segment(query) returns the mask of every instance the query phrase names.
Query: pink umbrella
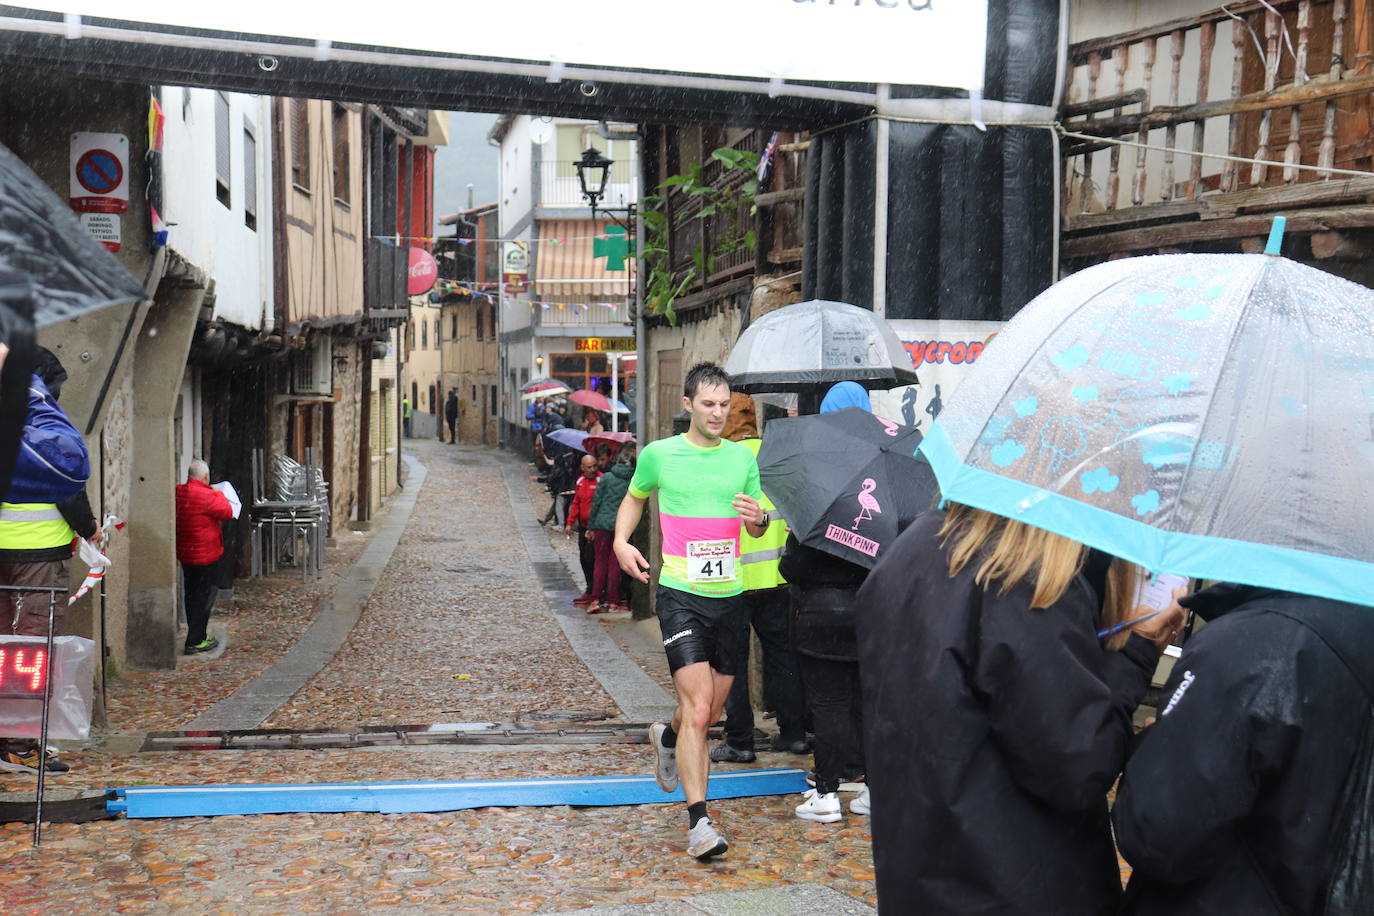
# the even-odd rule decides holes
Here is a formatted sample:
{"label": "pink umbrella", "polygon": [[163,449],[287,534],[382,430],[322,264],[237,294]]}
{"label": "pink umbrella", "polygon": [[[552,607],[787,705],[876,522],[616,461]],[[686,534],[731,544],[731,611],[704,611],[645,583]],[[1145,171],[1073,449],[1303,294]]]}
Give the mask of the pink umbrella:
{"label": "pink umbrella", "polygon": [[590,453],[594,452],[596,445],[602,443],[610,444],[615,451],[621,444],[634,442],[634,436],[627,432],[603,432],[598,434],[587,436],[583,441],[584,448]]}
{"label": "pink umbrella", "polygon": [[585,407],[609,413],[613,409],[622,413],[628,413],[630,409],[618,400],[613,402],[603,395],[589,389],[581,389],[568,396],[570,400]]}

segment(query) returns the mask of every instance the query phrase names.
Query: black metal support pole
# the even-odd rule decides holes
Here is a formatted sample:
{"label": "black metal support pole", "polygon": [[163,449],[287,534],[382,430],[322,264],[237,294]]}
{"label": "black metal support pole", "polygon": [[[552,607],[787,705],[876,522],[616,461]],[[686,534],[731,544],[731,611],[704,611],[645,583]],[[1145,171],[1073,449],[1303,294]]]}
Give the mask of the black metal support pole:
{"label": "black metal support pole", "polygon": [[46,757],[54,655],[53,648],[57,591],[50,591],[48,613],[46,649],[44,689],[42,704],[39,742],[37,752],[37,786],[36,791],[33,847],[41,846],[42,813],[46,774]]}

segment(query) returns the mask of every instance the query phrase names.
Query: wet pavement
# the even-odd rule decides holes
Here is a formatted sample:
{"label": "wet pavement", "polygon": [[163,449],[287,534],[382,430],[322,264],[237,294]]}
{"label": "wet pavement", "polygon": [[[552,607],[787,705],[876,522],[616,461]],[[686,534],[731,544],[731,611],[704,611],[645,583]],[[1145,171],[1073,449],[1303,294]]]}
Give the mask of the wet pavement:
{"label": "wet pavement", "polygon": [[[639,712],[654,709],[669,681],[652,623],[605,616],[571,618],[568,574],[548,558],[575,559],[575,543],[535,529],[531,538],[532,515],[547,507],[519,461],[492,450],[413,441],[406,448],[427,470],[402,535],[382,568],[354,567],[381,534],[339,533],[322,579],[305,586],[293,571],[237,583],[232,601],[220,603],[212,622],[227,644],[219,658],[183,658],[176,671],[132,672],[111,681],[106,740],[63,755],[75,769],[50,784],[96,790],[125,785],[474,779],[643,774],[651,770],[643,744],[598,744],[138,752],[146,732],[182,729],[284,659],[337,598],[368,577],[371,593],[346,638],[291,697],[278,697],[263,726],[285,729],[496,721],[545,725],[631,722],[616,696]],[[439,814],[301,814],[106,821],[46,826],[42,848],[32,849],[30,824],[0,825],[0,884],[10,911],[44,913],[270,913],[561,912],[592,908],[599,913],[791,912],[798,898],[813,902],[810,912],[865,912],[875,901],[867,819],[853,816],[834,826],[802,822],[792,815],[796,796],[713,802],[713,814],[733,845],[728,855],[707,866],[685,856],[685,812],[678,804],[601,808],[489,808]],[[807,765],[810,761],[785,754],[761,754],[757,766]],[[34,778],[5,773],[0,782],[8,790],[31,791]]]}

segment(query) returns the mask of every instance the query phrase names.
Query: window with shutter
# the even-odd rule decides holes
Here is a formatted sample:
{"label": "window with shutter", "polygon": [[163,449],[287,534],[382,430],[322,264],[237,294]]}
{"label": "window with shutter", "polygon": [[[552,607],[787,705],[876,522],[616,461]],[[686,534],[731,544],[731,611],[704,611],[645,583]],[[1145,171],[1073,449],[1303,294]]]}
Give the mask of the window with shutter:
{"label": "window with shutter", "polygon": [[244,163],[244,181],[243,188],[245,219],[245,224],[250,230],[257,231],[256,212],[258,207],[256,141],[251,125],[246,122],[243,137]]}
{"label": "window with shutter", "polygon": [[351,174],[348,113],[347,109],[340,105],[333,104],[333,178],[334,186],[333,193],[335,200],[346,204],[351,202],[350,185]]}
{"label": "window with shutter", "polygon": [[229,104],[227,96],[224,92],[215,92],[215,145],[216,167],[216,194],[219,201],[226,207],[231,207],[230,185],[231,181],[230,120]]}
{"label": "window with shutter", "polygon": [[310,182],[309,130],[308,101],[294,98],[291,102],[291,163],[293,184],[305,190],[309,190]]}

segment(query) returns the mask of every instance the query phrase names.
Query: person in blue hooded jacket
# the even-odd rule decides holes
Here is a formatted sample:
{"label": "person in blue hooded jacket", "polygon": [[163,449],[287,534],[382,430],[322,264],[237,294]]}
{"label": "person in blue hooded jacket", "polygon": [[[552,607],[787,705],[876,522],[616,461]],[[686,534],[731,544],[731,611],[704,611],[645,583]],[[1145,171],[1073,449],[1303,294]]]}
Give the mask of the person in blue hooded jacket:
{"label": "person in blue hooded jacket", "polygon": [[88,451],[83,439],[41,379],[36,374],[30,381],[27,416],[13,474],[4,498],[7,503],[58,503],[66,500],[84,488],[90,472]]}

